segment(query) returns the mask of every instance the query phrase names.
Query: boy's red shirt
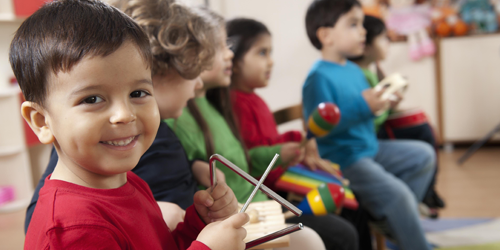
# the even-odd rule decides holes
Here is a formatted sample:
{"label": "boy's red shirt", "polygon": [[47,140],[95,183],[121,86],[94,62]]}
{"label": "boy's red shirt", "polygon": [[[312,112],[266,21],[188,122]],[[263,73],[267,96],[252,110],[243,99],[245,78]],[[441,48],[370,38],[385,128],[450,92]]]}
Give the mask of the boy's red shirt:
{"label": "boy's red shirt", "polygon": [[50,180],[50,174],[46,179],[44,187],[40,190],[40,197],[25,239],[25,249],[171,249],[210,250],[207,246],[200,242],[195,241],[201,230],[205,227],[205,223],[201,220],[193,205],[187,209],[184,222],[179,224],[175,230],[170,231],[163,219],[161,212],[146,182],[145,182],[132,172],[127,172],[127,184],[115,189],[93,189],[58,180]]}

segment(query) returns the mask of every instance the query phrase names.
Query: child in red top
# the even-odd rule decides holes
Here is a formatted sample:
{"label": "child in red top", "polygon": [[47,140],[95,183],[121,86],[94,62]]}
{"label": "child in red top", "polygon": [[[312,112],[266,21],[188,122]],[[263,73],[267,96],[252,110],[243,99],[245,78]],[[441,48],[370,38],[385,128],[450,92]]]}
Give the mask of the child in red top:
{"label": "child in red top", "polygon": [[[234,55],[233,62],[233,72],[231,80],[231,99],[234,113],[237,118],[238,123],[245,146],[250,149],[259,146],[270,146],[283,143],[299,145],[305,134],[300,131],[291,131],[281,134],[278,133],[277,126],[272,113],[262,98],[253,91],[258,88],[262,88],[267,86],[269,81],[273,65],[273,61],[271,57],[272,41],[271,35],[267,28],[264,24],[250,19],[239,18],[229,21],[227,25],[229,39],[234,43],[233,46]],[[311,139],[306,144],[303,164],[312,169],[321,169],[333,173],[335,173],[331,166],[331,163],[320,158],[315,140]],[[277,178],[285,170],[281,169],[270,174],[267,180],[266,184],[270,185],[270,181]]]}
{"label": "child in red top", "polygon": [[[18,30],[11,44],[10,61],[26,100],[22,105],[21,113],[42,143],[53,143],[60,158],[52,174],[47,177],[25,239],[25,249],[238,249],[244,249],[244,238],[247,232],[241,226],[249,220],[246,214],[236,214],[223,221],[211,223],[210,213],[221,213],[218,207],[226,205],[233,197],[214,198],[214,193],[231,193],[226,190],[200,191],[194,195],[194,205],[187,209],[184,221],[171,232],[162,218],[162,214],[147,184],[130,171],[153,142],[160,123],[158,106],[155,100],[151,72],[151,52],[148,38],[134,21],[118,10],[95,0],[60,0],[45,5],[25,21]],[[237,213],[235,209],[231,211],[224,211],[228,216]]]}
{"label": "child in red top", "polygon": [[[265,145],[267,146],[284,143],[298,145],[303,138],[303,133],[299,131],[291,131],[279,135],[273,115],[262,98],[257,95],[254,90],[268,85],[273,64],[271,56],[272,45],[271,34],[264,24],[251,19],[238,18],[228,21],[227,26],[228,37],[233,43],[234,56],[233,61],[233,73],[231,81],[231,96],[234,114],[238,119],[243,139],[248,148]],[[370,234],[367,222],[367,213],[359,209],[356,211],[343,208],[342,213],[342,219],[333,214],[317,218],[304,216],[300,218],[304,224],[315,230],[321,237],[327,249],[372,249]],[[306,143],[303,164],[312,169],[318,168],[330,172],[334,172],[329,161],[321,159],[318,152],[315,138]],[[350,225],[342,225],[343,218],[356,225],[357,234],[355,240],[357,244],[348,246],[353,242],[348,240],[343,241],[338,239],[348,239]],[[273,182],[277,181],[285,169],[279,168],[269,174],[265,184],[270,187],[274,187]],[[322,228],[321,224],[328,225],[336,225]],[[315,220],[322,220],[316,224]]]}

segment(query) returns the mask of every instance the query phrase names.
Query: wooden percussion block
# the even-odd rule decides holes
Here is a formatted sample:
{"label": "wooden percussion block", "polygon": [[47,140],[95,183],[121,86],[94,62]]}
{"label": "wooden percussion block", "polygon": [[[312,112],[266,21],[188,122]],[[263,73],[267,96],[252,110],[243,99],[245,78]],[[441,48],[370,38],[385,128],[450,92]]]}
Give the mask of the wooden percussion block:
{"label": "wooden percussion block", "polygon": [[[250,203],[247,211],[256,210],[258,214],[258,222],[254,223],[248,223],[243,226],[247,231],[247,236],[244,241],[247,242],[277,231],[285,228],[288,226],[285,223],[285,218],[283,214],[282,209],[280,204],[273,200],[267,201]],[[284,236],[265,243],[254,247],[249,249],[270,249],[275,248],[288,247],[290,243],[290,235]]]}

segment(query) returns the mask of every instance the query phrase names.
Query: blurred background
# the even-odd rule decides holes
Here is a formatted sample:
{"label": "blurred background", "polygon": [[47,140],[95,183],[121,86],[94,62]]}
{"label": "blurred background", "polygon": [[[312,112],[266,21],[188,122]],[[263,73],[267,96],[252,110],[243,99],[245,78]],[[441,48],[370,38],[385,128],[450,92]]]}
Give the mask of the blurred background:
{"label": "blurred background", "polygon": [[[436,47],[436,53],[414,60],[409,55],[409,38],[389,29],[388,33],[391,43],[388,56],[379,66],[387,74],[398,72],[408,79],[410,84],[399,109],[421,108],[426,114],[435,131],[439,146],[438,154],[440,170],[437,181],[437,189],[446,202],[446,208],[440,211],[438,219],[423,219],[429,240],[443,249],[500,249],[500,133],[500,93],[500,37],[499,28],[500,0],[437,0],[433,1],[417,0],[361,0],[365,13],[385,19],[397,10],[422,13],[430,20],[426,30]],[[26,17],[35,11],[46,0],[0,0],[0,249],[21,249],[24,241],[23,225],[25,209],[36,185],[48,162],[51,146],[41,145],[22,119],[19,110],[22,98],[8,61],[8,51],[13,34]],[[226,18],[247,17],[263,22],[272,32],[274,66],[269,87],[257,90],[273,111],[301,104],[301,87],[311,66],[320,56],[319,52],[311,46],[306,34],[304,20],[310,0],[181,0],[188,5],[206,5]],[[281,125],[279,130],[302,129],[302,122],[299,120]],[[467,157],[463,157],[467,150],[476,143],[477,150]]]}

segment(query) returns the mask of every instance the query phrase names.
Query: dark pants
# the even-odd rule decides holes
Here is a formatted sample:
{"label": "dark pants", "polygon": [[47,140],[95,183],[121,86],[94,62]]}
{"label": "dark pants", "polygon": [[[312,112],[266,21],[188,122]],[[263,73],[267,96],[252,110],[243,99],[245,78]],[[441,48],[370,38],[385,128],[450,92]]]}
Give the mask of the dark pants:
{"label": "dark pants", "polygon": [[329,214],[325,216],[303,215],[300,217],[287,218],[286,223],[296,224],[300,222],[304,225],[314,230],[321,238],[327,250],[358,250],[358,235],[354,226],[346,220],[337,215]]}

